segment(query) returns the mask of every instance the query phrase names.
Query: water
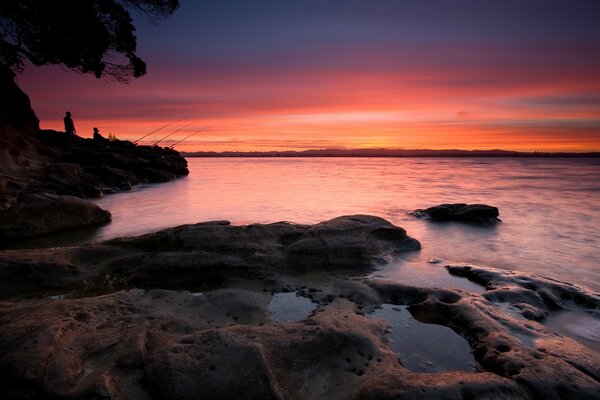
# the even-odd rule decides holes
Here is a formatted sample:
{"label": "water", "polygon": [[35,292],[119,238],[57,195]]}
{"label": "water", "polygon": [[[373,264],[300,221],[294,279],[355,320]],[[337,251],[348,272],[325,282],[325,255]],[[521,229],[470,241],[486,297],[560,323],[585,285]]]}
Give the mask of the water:
{"label": "water", "polygon": [[381,308],[375,310],[370,317],[385,319],[390,325],[388,336],[392,343],[392,348],[399,355],[403,365],[410,370],[418,372],[438,372],[448,370],[455,370],[472,371],[477,364],[473,356],[468,341],[449,328],[444,326],[419,322],[413,318],[406,306],[397,306],[390,304],[382,304]]}
{"label": "water", "polygon": [[561,311],[549,315],[545,322],[546,326],[553,331],[559,334],[570,337],[575,340],[600,353],[600,319],[584,312],[576,311]]}
{"label": "water", "polygon": [[[31,242],[26,246],[54,246],[101,240],[124,235],[136,235],[171,226],[210,220],[228,219],[235,224],[286,220],[301,223],[315,223],[342,215],[359,213],[377,215],[405,228],[410,235],[421,241],[424,249],[406,262],[423,263],[432,257],[536,273],[600,289],[600,159],[500,158],[189,158],[190,176],[164,185],[141,185],[132,191],[108,196],[96,202],[113,213],[113,222],[103,227]],[[502,224],[491,228],[464,225],[456,223],[433,223],[413,218],[405,213],[416,208],[423,208],[445,202],[485,203],[499,207]]]}
{"label": "water", "polygon": [[411,258],[419,258],[417,257],[407,257],[409,260],[400,260],[380,268],[372,275],[376,278],[379,278],[402,282],[402,284],[420,287],[436,287],[440,288],[449,287],[461,289],[477,293],[484,293],[486,289],[482,286],[463,278],[449,274],[443,266],[444,262],[440,263],[420,260],[414,261],[410,261]]}
{"label": "water", "polygon": [[302,320],[306,318],[317,308],[317,304],[313,303],[310,299],[298,295],[298,292],[287,292],[285,293],[275,293],[268,304],[268,308],[274,321],[279,323],[294,322]]}

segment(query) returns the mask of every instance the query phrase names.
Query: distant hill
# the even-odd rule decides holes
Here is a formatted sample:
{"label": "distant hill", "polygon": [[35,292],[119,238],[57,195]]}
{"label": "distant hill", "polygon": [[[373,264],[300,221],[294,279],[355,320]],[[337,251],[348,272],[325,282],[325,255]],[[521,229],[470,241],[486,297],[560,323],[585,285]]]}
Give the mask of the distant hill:
{"label": "distant hill", "polygon": [[183,157],[600,157],[600,152],[577,153],[573,152],[523,152],[500,150],[461,150],[455,149],[441,150],[419,149],[313,149],[301,151],[263,151],[239,152],[235,151],[215,152],[210,151],[202,152],[180,152]]}

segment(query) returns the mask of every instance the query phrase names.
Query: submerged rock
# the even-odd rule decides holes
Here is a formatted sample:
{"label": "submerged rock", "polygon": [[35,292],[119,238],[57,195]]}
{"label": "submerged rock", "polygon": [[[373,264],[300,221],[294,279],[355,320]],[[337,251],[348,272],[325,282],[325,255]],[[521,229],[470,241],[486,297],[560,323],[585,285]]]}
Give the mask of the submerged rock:
{"label": "submerged rock", "polygon": [[453,203],[455,204],[444,204],[424,209],[419,209],[409,213],[419,218],[426,218],[435,221],[456,221],[484,225],[494,224],[500,222],[498,208],[489,205],[479,204]]}
{"label": "submerged rock", "polygon": [[[557,334],[543,324],[546,316],[557,311],[576,310],[596,318],[600,308],[600,296],[585,289],[534,275],[466,265],[447,265],[447,271],[485,285],[487,291],[481,294],[455,289],[420,288],[366,277],[370,267],[419,245],[401,229],[375,216],[346,216],[311,226],[283,223],[236,226],[220,221],[170,228],[157,233],[71,248],[0,252],[0,398],[27,398],[194,399],[198,398],[383,399],[399,398],[426,399],[502,398],[507,399],[597,399],[600,395],[600,355],[579,342]],[[419,322],[446,326],[468,341],[479,370],[420,373],[408,370],[386,334],[388,323],[370,314],[383,304],[404,307]],[[296,292],[318,308],[295,322],[277,323],[268,308],[274,293]],[[197,297],[181,288],[204,293]],[[504,305],[516,306],[517,313]]]}

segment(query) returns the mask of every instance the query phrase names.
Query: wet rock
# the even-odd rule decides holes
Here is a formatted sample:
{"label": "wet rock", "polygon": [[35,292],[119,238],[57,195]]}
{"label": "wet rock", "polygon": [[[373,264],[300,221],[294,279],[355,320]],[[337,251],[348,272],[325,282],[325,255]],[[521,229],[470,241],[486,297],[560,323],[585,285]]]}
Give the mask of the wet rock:
{"label": "wet rock", "polygon": [[590,311],[594,310],[600,315],[600,295],[592,292],[582,287],[533,274],[524,273],[477,266],[466,264],[450,264],[445,266],[451,274],[464,277],[477,283],[486,286],[487,290],[483,297],[491,301],[503,303],[510,303],[518,309],[525,318],[535,320],[542,320],[549,312],[568,309],[573,304]]}
{"label": "wet rock", "polygon": [[[216,221],[182,226],[136,237],[117,238],[97,244],[83,246],[77,254],[76,263],[71,249],[42,249],[35,251],[38,256],[76,265],[84,276],[94,275],[103,276],[107,274],[138,287],[155,287],[199,290],[219,286],[237,279],[264,279],[284,273],[292,275],[314,271],[342,270],[364,272],[377,265],[384,259],[390,261],[405,251],[419,248],[419,242],[407,235],[405,231],[380,218],[368,216],[341,217],[312,226],[287,223],[257,224],[242,226],[232,226],[226,221]],[[10,275],[4,274],[5,282],[18,290],[28,290],[21,274]],[[5,253],[4,261],[8,264],[18,253]],[[353,228],[346,232],[341,230],[342,225]],[[382,239],[380,233],[383,229],[387,232]],[[65,288],[72,288],[70,280]],[[48,269],[49,280],[53,272]]]}
{"label": "wet rock", "polygon": [[[364,277],[373,265],[415,245],[404,231],[376,217],[347,216],[311,226],[284,223],[231,226],[226,220],[178,227],[152,234],[71,248],[0,251],[0,398],[79,398],[142,399],[243,398],[422,399],[502,398],[511,399],[597,399],[600,395],[600,355],[582,343],[555,332],[543,323],[552,313],[576,311],[596,319],[600,308],[600,296],[581,287],[534,275],[461,264],[445,266],[450,273],[479,282],[488,289],[483,294],[454,289],[423,288]],[[468,341],[479,370],[419,373],[408,370],[386,335],[387,321],[365,315],[384,304],[404,307],[419,322],[446,326]],[[275,323],[268,309],[274,292],[296,292],[311,299],[317,308],[297,322]]]}
{"label": "wet rock", "polygon": [[341,217],[312,226],[302,232],[300,236],[285,249],[288,263],[292,264],[297,268],[318,268],[325,265],[329,268],[353,268],[387,262],[400,253],[410,251],[420,250],[420,243],[407,235],[405,230],[390,223],[382,218],[363,215]]}
{"label": "wet rock", "polygon": [[480,204],[453,203],[455,204],[444,204],[424,209],[419,209],[409,213],[419,218],[425,218],[434,221],[457,221],[475,224],[486,225],[494,224],[500,222],[498,208],[492,206]]}
{"label": "wet rock", "polygon": [[8,242],[73,228],[96,225],[110,222],[111,214],[107,211],[102,209],[92,202],[71,196],[62,196],[46,193],[39,193],[26,196],[3,212],[0,212],[0,241]]}
{"label": "wet rock", "polygon": [[[254,270],[269,268],[292,269],[296,271],[339,268],[344,269],[359,269],[376,265],[384,260],[389,261],[403,252],[418,250],[421,244],[406,234],[405,230],[377,217],[362,215],[340,217],[311,226],[290,224],[291,223],[255,224],[244,226],[232,226],[225,222],[204,223],[173,228],[135,238],[121,238],[106,242],[107,244],[135,248],[148,251],[170,251],[165,254],[158,255],[150,268],[152,271],[171,270],[171,275],[185,276],[185,270],[189,271],[194,263],[203,268],[219,268],[223,265],[252,272]],[[183,259],[181,254],[172,251],[192,251],[194,256]]]}
{"label": "wet rock", "polygon": [[93,181],[99,184],[103,194],[110,194],[122,191],[131,190],[133,185],[139,183],[139,178],[133,172],[115,168],[105,165],[90,166],[86,169],[87,173],[91,175]]}
{"label": "wet rock", "polygon": [[[521,395],[526,399],[530,393],[534,398],[593,398],[600,395],[600,354],[569,338],[560,337],[540,323],[517,317],[500,304],[487,300],[496,296],[488,294],[481,295],[452,289],[431,289],[407,287],[393,282],[374,280],[369,284],[382,294],[382,300],[390,304],[406,305],[414,318],[422,322],[439,324],[449,327],[469,341],[476,359],[484,369],[513,380],[527,395]],[[530,276],[529,281],[535,281],[540,290],[545,290],[557,297],[570,285]],[[582,288],[577,288],[568,291],[595,300],[594,313],[600,312],[600,298]],[[484,274],[496,275],[498,271],[481,267],[474,267],[474,271]],[[519,304],[524,301],[520,296],[511,300]],[[517,274],[523,277],[527,274]]]}
{"label": "wet rock", "polygon": [[[180,293],[167,291],[144,293],[122,292],[100,297],[29,304],[3,304],[0,308],[0,377],[0,396],[9,393],[16,397],[27,390],[33,397],[75,397],[188,399],[205,398],[288,398],[308,399],[395,398],[407,393],[413,398],[458,398],[465,391],[499,397],[526,398],[515,382],[492,373],[442,372],[434,376],[411,373],[401,366],[385,337],[385,323],[356,313],[355,304],[345,300],[336,300],[302,323],[274,324],[238,324],[218,308],[204,307],[210,298],[189,296],[186,302]],[[223,317],[232,322],[224,324]]]}

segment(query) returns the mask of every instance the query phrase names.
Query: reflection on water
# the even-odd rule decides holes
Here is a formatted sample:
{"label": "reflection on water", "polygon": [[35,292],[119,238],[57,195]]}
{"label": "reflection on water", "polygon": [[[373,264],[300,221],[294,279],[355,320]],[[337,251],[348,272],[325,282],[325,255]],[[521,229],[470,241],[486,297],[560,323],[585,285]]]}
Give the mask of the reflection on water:
{"label": "reflection on water", "polygon": [[[44,247],[144,233],[171,226],[210,220],[227,219],[237,224],[286,220],[302,223],[313,223],[347,214],[371,214],[383,217],[407,229],[408,233],[422,242],[424,248],[416,257],[423,262],[434,257],[504,268],[534,272],[600,289],[600,200],[600,159],[499,158],[194,158],[189,160],[190,176],[167,184],[138,186],[134,191],[106,196],[97,203],[113,213],[113,222],[97,230],[56,242],[51,239],[43,242]],[[408,216],[408,211],[445,202],[485,203],[499,207],[503,223],[494,228],[462,225],[457,223],[435,224]]]}
{"label": "reflection on water", "polygon": [[485,293],[485,287],[477,284],[467,279],[449,274],[447,270],[442,263],[427,261],[415,261],[399,260],[378,270],[372,277],[378,278],[389,279],[407,285],[421,287],[436,287],[440,288],[449,287],[463,289],[471,292],[480,293]]}
{"label": "reflection on water", "polygon": [[438,372],[448,370],[455,370],[472,371],[477,364],[472,354],[468,342],[449,328],[444,326],[419,322],[412,317],[406,306],[398,306],[390,304],[382,304],[381,308],[375,310],[370,317],[385,319],[390,326],[389,338],[392,342],[392,348],[399,355],[403,365],[410,370],[418,372]]}

